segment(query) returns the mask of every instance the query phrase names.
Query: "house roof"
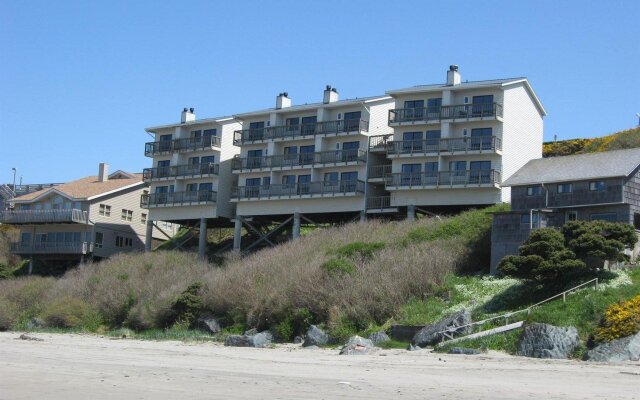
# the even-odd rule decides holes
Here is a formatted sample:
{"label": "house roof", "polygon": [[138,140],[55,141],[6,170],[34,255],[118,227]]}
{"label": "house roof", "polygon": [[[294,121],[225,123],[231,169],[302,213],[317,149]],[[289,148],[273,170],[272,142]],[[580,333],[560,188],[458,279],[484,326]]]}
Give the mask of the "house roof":
{"label": "house roof", "polygon": [[576,181],[600,178],[626,177],[632,174],[640,165],[640,148],[631,149],[555,157],[531,160],[516,172],[501,185],[506,186],[516,186],[533,184]]}
{"label": "house roof", "polygon": [[217,117],[200,119],[196,119],[196,120],[183,123],[175,123],[145,128],[145,132],[154,132],[157,130],[169,128],[174,128],[180,126],[190,126],[197,125],[206,124],[210,123],[221,124],[229,122],[233,122],[234,118],[230,116],[224,116],[222,117]]}
{"label": "house roof", "polygon": [[97,176],[90,176],[69,182],[14,198],[13,201],[17,203],[23,203],[35,201],[51,193],[56,193],[75,201],[88,200],[105,195],[134,186],[143,184],[142,178],[142,174],[132,174],[121,171],[117,171],[109,176],[115,179],[110,179],[104,182],[99,182]]}

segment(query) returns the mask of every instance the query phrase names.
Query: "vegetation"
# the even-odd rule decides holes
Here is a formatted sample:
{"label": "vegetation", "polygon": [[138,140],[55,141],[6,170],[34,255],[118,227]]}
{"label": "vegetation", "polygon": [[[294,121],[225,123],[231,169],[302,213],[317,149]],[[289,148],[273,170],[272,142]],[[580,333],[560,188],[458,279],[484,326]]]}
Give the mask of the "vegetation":
{"label": "vegetation", "polygon": [[14,255],[10,251],[10,242],[16,240],[18,232],[15,228],[9,225],[0,225],[0,279],[7,279],[13,277],[16,271],[21,268],[23,263],[21,262],[19,257]]}
{"label": "vegetation", "polygon": [[637,127],[601,137],[589,139],[574,139],[552,142],[547,142],[543,144],[543,157],[549,157],[598,152],[624,149],[640,147],[640,128]]}
{"label": "vegetation", "polygon": [[596,329],[595,336],[595,340],[598,342],[608,341],[632,335],[640,331],[640,295],[629,300],[613,304],[607,308],[602,319],[601,326]]}

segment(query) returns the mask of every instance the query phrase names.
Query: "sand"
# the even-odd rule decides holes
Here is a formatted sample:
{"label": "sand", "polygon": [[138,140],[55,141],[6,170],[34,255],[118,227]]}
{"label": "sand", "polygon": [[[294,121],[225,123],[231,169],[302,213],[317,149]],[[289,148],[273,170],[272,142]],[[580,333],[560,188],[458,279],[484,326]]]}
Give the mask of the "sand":
{"label": "sand", "polygon": [[85,335],[30,333],[43,341],[19,341],[20,332],[0,332],[0,399],[199,399],[203,398],[222,399],[389,399],[393,398],[448,399],[608,399],[640,399],[640,363],[608,364],[561,360],[542,360],[514,357],[495,352],[473,356],[435,354],[428,351],[381,350],[372,356],[339,356],[337,350],[305,350],[296,345],[284,345],[270,349],[228,348],[216,343],[186,343],[171,341],[142,341]]}

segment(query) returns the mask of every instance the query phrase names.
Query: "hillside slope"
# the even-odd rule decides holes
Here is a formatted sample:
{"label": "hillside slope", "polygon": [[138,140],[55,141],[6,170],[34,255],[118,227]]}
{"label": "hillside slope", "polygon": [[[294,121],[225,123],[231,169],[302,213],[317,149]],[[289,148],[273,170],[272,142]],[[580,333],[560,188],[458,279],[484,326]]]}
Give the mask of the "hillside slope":
{"label": "hillside slope", "polygon": [[640,127],[636,127],[601,137],[586,139],[572,139],[553,142],[545,142],[543,145],[543,157],[565,156],[567,155],[598,152],[624,149],[640,147]]}

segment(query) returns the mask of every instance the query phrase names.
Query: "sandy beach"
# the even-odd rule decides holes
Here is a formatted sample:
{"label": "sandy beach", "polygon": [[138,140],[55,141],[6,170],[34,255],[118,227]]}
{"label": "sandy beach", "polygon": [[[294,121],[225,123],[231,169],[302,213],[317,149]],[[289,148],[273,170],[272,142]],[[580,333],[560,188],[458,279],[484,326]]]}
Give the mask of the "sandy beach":
{"label": "sandy beach", "polygon": [[513,399],[517,398],[574,399],[640,399],[640,362],[614,365],[573,361],[527,359],[495,353],[473,356],[435,354],[428,351],[383,350],[369,356],[339,356],[336,350],[305,350],[296,345],[285,345],[272,349],[228,348],[216,343],[186,343],[171,341],[144,341],[84,335],[34,333],[29,335],[44,341],[19,341],[20,332],[0,332],[0,399],[108,399],[112,398],[131,399],[283,399],[287,398],[324,399],[420,398],[425,399]]}

